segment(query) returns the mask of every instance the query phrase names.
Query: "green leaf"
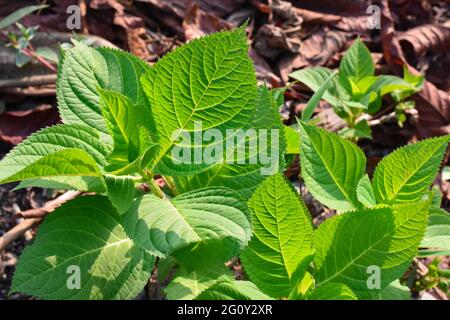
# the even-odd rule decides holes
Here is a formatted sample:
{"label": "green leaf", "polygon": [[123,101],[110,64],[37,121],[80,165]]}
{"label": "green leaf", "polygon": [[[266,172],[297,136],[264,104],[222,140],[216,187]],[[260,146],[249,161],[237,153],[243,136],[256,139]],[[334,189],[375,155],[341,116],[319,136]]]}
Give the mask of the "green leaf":
{"label": "green leaf", "polygon": [[157,267],[157,274],[158,280],[160,283],[164,283],[168,278],[171,279],[173,275],[173,270],[175,270],[177,265],[177,264],[176,260],[172,257],[170,256],[166,258],[161,258],[158,260]]}
{"label": "green leaf", "polygon": [[[192,174],[203,170],[212,165],[203,162],[195,164],[195,158],[191,157],[190,163],[176,163],[172,156],[172,150],[175,145],[179,145],[178,141],[183,132],[192,135],[195,131],[199,132],[208,129],[216,129],[224,135],[226,129],[243,128],[249,123],[256,104],[257,90],[254,67],[247,53],[248,49],[245,28],[242,27],[233,31],[221,32],[194,40],[176,49],[157,62],[147,75],[142,78],[142,85],[149,99],[159,135],[159,143],[161,150],[156,162],[153,172],[172,176]],[[208,144],[203,142],[195,147],[192,153],[201,152]],[[196,127],[201,121],[202,129]]]}
{"label": "green leaf", "polygon": [[428,139],[417,143],[402,147],[393,152],[387,156],[377,165],[373,178],[373,187],[376,199],[380,203],[392,204],[393,203],[410,202],[420,200],[428,191],[430,186],[437,175],[441,162],[446,151],[450,136],[443,136],[443,137]]}
{"label": "green leaf", "polygon": [[[446,252],[450,253],[450,214],[443,209],[431,207],[429,213],[428,225],[423,239],[420,246],[424,248],[429,248],[437,251],[438,249],[441,253]],[[422,249],[420,252],[422,253]]]}
{"label": "green leaf", "polygon": [[59,62],[59,58],[57,53],[52,49],[48,47],[38,47],[37,49],[36,47],[35,53],[40,56],[49,61],[57,63]]}
{"label": "green leaf", "polygon": [[351,86],[352,92],[352,97],[356,100],[360,100],[368,90],[370,86],[374,84],[376,82],[377,78],[378,77],[372,76],[367,76],[362,78],[357,82],[355,83],[353,79],[350,76],[349,81]]}
{"label": "green leaf", "polygon": [[375,300],[411,300],[411,294],[410,289],[406,286],[401,285],[399,280],[395,280],[385,288],[377,293],[367,297],[368,298]]}
{"label": "green leaf", "polygon": [[369,278],[372,274],[369,267],[377,266],[380,271],[380,289],[384,288],[393,281],[397,279],[406,271],[417,251],[418,246],[425,231],[428,208],[431,200],[428,201],[398,205],[392,207],[383,207],[362,210],[332,217],[320,225],[315,235],[315,242],[316,254],[314,260],[317,270],[316,279],[319,286],[329,283],[338,282],[347,285],[357,294],[368,291],[376,293],[378,289],[369,289],[368,284]]}
{"label": "green leaf", "polygon": [[174,278],[164,290],[169,300],[192,300],[199,296],[204,291],[218,283],[227,282],[231,282],[232,280],[231,272],[224,267],[226,266],[222,266],[219,268],[215,268],[203,272],[189,271],[183,268],[179,268],[175,274]]}
{"label": "green leaf", "polygon": [[49,178],[36,178],[24,180],[20,182],[18,186],[13,189],[18,190],[26,188],[35,187],[51,189],[68,190],[74,190],[88,192],[95,192],[100,194],[106,192],[106,186],[104,181],[101,177],[97,176],[89,177],[91,176],[56,176]]}
{"label": "green leaf", "polygon": [[[99,167],[104,167],[107,163],[106,159],[111,151],[109,147],[101,142],[98,132],[88,127],[79,125],[57,125],[45,128],[31,135],[24,141],[13,149],[0,163],[0,180],[6,180],[23,170],[37,161],[58,151],[76,148],[86,152],[93,158]],[[102,177],[88,177],[90,176],[79,177],[73,176],[69,177],[53,177],[50,179],[31,179],[21,182],[18,188],[31,187],[40,187],[62,189],[70,189],[84,191],[104,192],[104,183]]]}
{"label": "green leaf", "polygon": [[404,81],[411,85],[410,86],[405,88],[399,88],[398,90],[392,91],[392,95],[395,101],[397,102],[402,101],[416,92],[418,92],[422,90],[425,79],[424,75],[420,74],[416,75],[410,72],[408,67],[404,64],[403,71],[404,75],[403,77]]}
{"label": "green leaf", "polygon": [[44,9],[48,7],[48,5],[30,5],[32,6],[27,6],[17,10],[1,20],[0,21],[0,29],[3,29],[11,25],[20,20],[26,16],[36,11]]}
{"label": "green leaf", "polygon": [[[258,137],[250,137],[246,140],[237,137],[237,141],[246,141],[249,147],[255,142],[258,147],[258,155],[264,154],[268,156],[268,162],[267,164],[259,159],[256,164],[250,164],[251,151],[246,146],[244,159],[245,164],[233,163],[226,163],[217,164],[210,168],[202,172],[189,176],[175,177],[175,181],[180,192],[185,192],[211,186],[220,186],[227,187],[238,192],[246,199],[249,199],[256,188],[268,175],[274,174],[265,168],[273,167],[274,171],[284,171],[285,164],[283,159],[286,147],[286,131],[287,127],[282,124],[278,109],[282,100],[277,97],[276,91],[270,90],[265,86],[261,86],[258,91],[259,95],[258,103],[251,122],[243,128],[245,132],[251,133],[251,129],[258,135],[261,129],[269,129],[267,143]],[[274,133],[273,140],[271,134]]]}
{"label": "green leaf", "polygon": [[31,57],[28,56],[20,52],[17,52],[15,55],[15,65],[19,68],[21,68],[27,64],[31,61]]}
{"label": "green leaf", "polygon": [[330,75],[320,87],[313,95],[308,102],[306,108],[302,111],[301,118],[302,121],[307,122],[312,116],[316,107],[317,107],[322,97],[325,93],[330,87],[333,79],[337,73],[337,70]]}
{"label": "green leaf", "polygon": [[340,135],[345,138],[354,139],[354,138],[358,139],[362,139],[364,138],[368,139],[372,139],[372,131],[368,124],[367,120],[364,119],[358,122],[357,122],[353,128],[347,127],[339,131],[339,135]]}
{"label": "green leaf", "polygon": [[286,137],[287,144],[286,145],[286,154],[299,154],[300,152],[300,139],[298,129],[298,127],[288,126],[284,126],[284,129]]}
{"label": "green leaf", "polygon": [[449,256],[450,254],[450,250],[444,249],[433,249],[428,248],[420,250],[417,256],[420,257],[428,257],[445,256]]}
{"label": "green leaf", "polygon": [[131,206],[135,195],[135,187],[133,177],[123,176],[111,176],[109,175],[104,177],[107,189],[107,194],[115,208],[117,209],[118,213],[122,214],[128,210]]}
{"label": "green leaf", "polygon": [[315,289],[313,293],[306,299],[311,300],[358,300],[356,296],[351,289],[347,286],[341,283],[328,283]]}
{"label": "green leaf", "polygon": [[358,183],[357,188],[357,197],[360,202],[366,207],[372,207],[376,205],[376,201],[371,183],[368,175],[367,174],[362,177]]}
{"label": "green leaf", "polygon": [[[84,196],[71,201],[56,209],[44,222],[40,227],[36,238],[31,246],[26,247],[17,266],[12,285],[11,292],[20,292],[46,299],[134,299],[144,287],[150,275],[154,259],[133,243],[126,235],[120,223],[120,217],[107,199],[101,196]],[[69,289],[68,284],[77,284],[74,280],[76,274],[73,268],[79,267],[80,288]]]}
{"label": "green leaf", "polygon": [[[303,83],[311,89],[312,91],[317,92],[324,86],[322,85],[331,79],[335,79],[333,76],[333,71],[327,68],[321,67],[314,67],[298,70],[288,75],[289,76]],[[324,100],[333,105],[336,105],[338,102],[336,95],[331,88],[327,88],[321,96]]]}
{"label": "green leaf", "polygon": [[439,208],[441,207],[442,199],[442,194],[439,186],[435,185],[431,188],[431,190],[432,202],[431,207],[435,207]]}
{"label": "green leaf", "polygon": [[248,204],[252,212],[253,237],[248,246],[241,254],[241,259],[244,267],[251,280],[265,293],[275,298],[288,296],[295,284],[296,279],[295,274],[312,252],[312,244],[313,232],[311,220],[308,210],[294,189],[279,173],[266,179],[254,193]]}
{"label": "green leaf", "polygon": [[366,163],[366,159],[364,153],[354,144],[334,134],[317,127],[300,122],[300,132],[301,146],[300,150],[301,168],[301,174],[311,194],[318,200],[327,206],[340,211],[352,210],[358,208],[358,202],[356,194],[357,185],[359,181],[365,173]]}
{"label": "green leaf", "polygon": [[339,81],[342,86],[350,93],[352,93],[352,87],[350,83],[350,78],[353,82],[357,83],[366,77],[374,76],[374,64],[370,52],[363,42],[358,38],[346,52],[343,57],[340,64],[339,69]]}
{"label": "green leaf", "polygon": [[424,75],[420,74],[418,74],[416,75],[411,72],[410,71],[407,65],[404,65],[403,70],[404,77],[403,75],[404,80],[411,84],[412,85],[419,91],[422,89],[424,82],[425,78]]}
{"label": "green leaf", "polygon": [[380,75],[369,89],[368,92],[372,91],[378,93],[380,96],[397,91],[409,90],[413,88],[412,85],[401,78],[395,76],[389,75]]}
{"label": "green leaf", "polygon": [[272,298],[266,295],[259,290],[252,282],[248,281],[239,281],[229,280],[215,283],[197,296],[196,300],[272,300]]}
{"label": "green leaf", "polygon": [[150,122],[151,117],[149,108],[145,105],[133,105],[130,99],[116,92],[100,89],[99,92],[104,117],[110,134],[113,138],[114,144],[114,149],[110,157],[111,162],[122,164],[123,167],[134,161],[140,155],[140,131],[135,128],[145,128]]}
{"label": "green leaf", "polygon": [[141,173],[153,165],[159,152],[159,145],[154,142],[149,131],[145,127],[140,127],[138,144],[139,146],[139,156],[130,163],[126,164],[125,161],[115,161],[112,158],[112,164],[104,168],[112,174],[117,175],[133,175],[137,172]]}
{"label": "green leaf", "polygon": [[73,48],[64,51],[64,56],[58,68],[57,93],[58,105],[61,117],[64,123],[73,124],[85,124],[106,134],[108,133],[107,127],[102,115],[99,96],[97,88],[108,89],[122,94],[128,97],[134,105],[148,105],[139,82],[139,77],[149,70],[149,65],[134,56],[123,51],[106,48],[93,49],[77,41]]}
{"label": "green leaf", "polygon": [[261,174],[261,167],[257,165],[236,165],[230,164],[218,167],[214,167],[203,172],[191,176],[183,177],[183,176],[175,178],[177,189],[181,193],[201,189],[205,187],[226,187],[239,193],[245,200],[249,199],[259,184],[267,177]]}
{"label": "green leaf", "polygon": [[[289,300],[305,300],[307,296],[308,296],[314,291],[315,281],[315,280],[312,274],[305,269],[305,270],[300,271],[298,274],[298,280],[296,284],[294,285],[292,290],[288,297]],[[311,261],[308,260],[308,265]],[[306,264],[303,265],[306,267]],[[311,258],[312,260],[312,255]]]}
{"label": "green leaf", "polygon": [[165,199],[160,199],[153,195],[146,195],[135,200],[131,208],[124,217],[125,228],[132,239],[140,246],[156,256],[164,257],[173,254],[180,264],[189,269],[221,264],[234,255],[248,242],[251,234],[250,218],[247,206],[235,192],[225,188],[209,188],[183,194],[174,198],[170,201]]}
{"label": "green leaf", "polygon": [[[385,95],[390,93],[399,92],[403,92],[407,91],[414,90],[414,88],[411,84],[400,78],[395,76],[389,75],[381,75],[376,77],[376,81],[369,87],[366,93],[366,99],[369,99],[370,105],[369,103],[368,112],[372,114],[376,112],[381,108],[382,102],[381,98]],[[401,101],[400,97],[398,101]]]}
{"label": "green leaf", "polygon": [[22,180],[40,178],[50,178],[63,176],[65,177],[70,176],[93,177],[101,177],[100,169],[98,167],[94,159],[89,154],[82,150],[78,149],[64,149],[56,152],[40,159],[11,176],[0,181],[1,184]]}

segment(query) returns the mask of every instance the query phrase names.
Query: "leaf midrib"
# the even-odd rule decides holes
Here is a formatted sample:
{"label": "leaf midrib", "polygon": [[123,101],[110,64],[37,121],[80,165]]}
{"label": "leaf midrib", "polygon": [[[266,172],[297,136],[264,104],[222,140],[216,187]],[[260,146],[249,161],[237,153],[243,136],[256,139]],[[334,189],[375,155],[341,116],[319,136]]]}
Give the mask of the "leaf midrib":
{"label": "leaf midrib", "polygon": [[[199,100],[196,102],[192,111],[188,118],[182,126],[181,130],[184,130],[186,126],[194,115],[197,110],[199,104],[202,100],[207,91],[211,85],[217,72],[218,71],[226,56],[231,49],[230,49],[238,39],[237,36],[230,45],[230,46],[227,50],[226,54],[223,54],[222,58],[219,64],[217,65],[215,70],[208,83]],[[152,166],[149,170],[152,172],[159,162],[163,159],[167,152],[174,144],[175,140],[169,138],[169,143],[166,148],[162,149],[158,156],[155,160]],[[191,96],[192,101],[195,101],[192,95]],[[191,78],[191,74],[189,71],[189,78]],[[171,89],[171,93],[173,94],[173,89]],[[174,77],[171,77],[172,82]]]}
{"label": "leaf midrib", "polygon": [[407,179],[402,179],[400,180],[404,183],[396,190],[392,198],[388,197],[384,201],[388,200],[389,204],[390,203],[396,202],[395,201],[399,195],[401,190],[406,186],[411,178],[419,172],[421,171],[421,170],[425,165],[425,164],[429,162],[432,157],[434,157],[437,151],[441,145],[440,146],[436,148],[426,160],[421,163],[420,167],[409,175],[408,175]]}
{"label": "leaf midrib", "polygon": [[[338,182],[338,181],[328,166],[327,163],[322,156],[321,152],[317,152],[318,155],[320,159],[321,160],[330,176],[333,180],[336,185],[341,192],[355,209],[357,208],[357,204],[355,204],[351,198]],[[317,147],[311,138],[309,138],[315,149],[318,151]],[[322,135],[321,138],[322,139],[323,139]],[[345,150],[345,145],[344,148]],[[308,136],[309,137],[309,133]]]}
{"label": "leaf midrib", "polygon": [[[129,242],[133,243],[132,240],[127,238],[128,239],[122,239],[112,243],[107,244],[107,245],[90,250],[78,255],[69,257],[70,258],[65,259],[58,264],[51,268],[49,268],[43,272],[40,272],[38,276],[36,277],[39,277],[48,273],[48,272],[52,272],[56,269],[61,265],[75,259],[79,259],[84,256],[95,253],[96,252],[101,252],[106,249],[114,246],[118,246],[122,244],[122,243]],[[19,290],[19,288],[23,286],[27,282],[23,282],[17,289]]]}
{"label": "leaf midrib", "polygon": [[404,224],[408,222],[420,213],[421,210],[417,210],[414,215],[412,215],[402,223],[396,228],[392,228],[394,229],[392,231],[387,233],[381,238],[362,252],[355,258],[349,261],[349,263],[342,268],[341,268],[339,272],[335,273],[334,275],[330,277],[325,280],[318,283],[317,286],[324,285],[322,284],[326,283],[340,275],[348,268],[353,265],[354,262],[359,260],[362,256],[366,254],[379,244],[381,242],[385,241],[385,239],[389,236],[390,236],[403,226]]}

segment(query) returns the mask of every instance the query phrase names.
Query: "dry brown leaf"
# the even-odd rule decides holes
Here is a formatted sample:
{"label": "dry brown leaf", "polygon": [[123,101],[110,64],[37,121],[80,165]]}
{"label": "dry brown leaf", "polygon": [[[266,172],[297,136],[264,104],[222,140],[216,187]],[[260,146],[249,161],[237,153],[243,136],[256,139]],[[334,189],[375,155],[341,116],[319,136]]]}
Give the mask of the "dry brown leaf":
{"label": "dry brown leaf", "polygon": [[[450,96],[445,92],[439,89],[426,79],[422,91],[413,96],[419,116],[417,127],[418,138],[423,138],[450,133]],[[411,72],[416,73],[419,72],[408,64],[399,41],[395,34],[394,20],[388,4],[388,0],[382,0],[382,39],[384,56],[389,65],[398,72],[403,65],[407,65]]]}
{"label": "dry brown leaf", "polygon": [[142,11],[146,15],[151,16],[158,24],[161,27],[167,28],[181,38],[184,38],[185,33],[182,24],[190,7],[194,3],[198,5],[201,10],[213,16],[216,16],[222,18],[230,14],[239,8],[247,0],[223,0],[219,1],[197,0],[135,0],[134,5],[137,9]]}
{"label": "dry brown leaf", "polygon": [[271,12],[269,12],[269,20],[273,20],[277,25],[281,25],[284,28],[300,27],[303,21],[303,19],[296,8],[289,2],[280,0],[272,0],[270,8]]}
{"label": "dry brown leaf", "polygon": [[276,75],[274,73],[272,69],[265,59],[260,56],[256,53],[251,46],[249,50],[249,55],[252,59],[254,63],[257,80],[261,82],[265,82],[269,84],[273,87],[282,87],[281,79]]}
{"label": "dry brown leaf", "polygon": [[394,19],[391,12],[389,5],[388,0],[381,0],[381,34],[383,50],[384,57],[386,61],[390,66],[395,67],[401,67],[406,64],[406,60],[399,42],[395,34],[395,28]]}
{"label": "dry brown leaf", "polygon": [[57,109],[49,105],[43,105],[33,109],[22,111],[8,111],[0,114],[0,140],[16,145],[24,140],[27,136],[41,128],[59,123],[59,115]]}
{"label": "dry brown leaf", "polygon": [[424,86],[422,91],[416,94],[413,98],[416,103],[416,108],[419,113],[418,134],[419,138],[424,138],[438,135],[449,134],[450,132],[450,96],[445,92],[436,88],[431,82],[425,81]]}
{"label": "dry brown leaf", "polygon": [[260,55],[264,57],[274,59],[281,53],[287,52],[296,53],[298,52],[300,47],[300,43],[299,39],[294,39],[290,38],[282,28],[275,25],[265,24],[259,28],[257,33],[255,37],[253,46],[256,52]]}
{"label": "dry brown leaf", "polygon": [[188,10],[182,24],[184,29],[185,35],[186,40],[190,40],[207,34],[211,34],[218,31],[231,28],[230,24],[216,16],[205,12],[199,8],[198,4],[194,3]]}
{"label": "dry brown leaf", "polygon": [[303,19],[305,25],[317,26],[317,24],[330,26],[340,30],[349,32],[353,32],[368,33],[368,18],[366,15],[356,16],[352,16],[350,17],[342,15],[326,13],[304,9],[298,8],[294,8],[297,12]]}
{"label": "dry brown leaf", "polygon": [[293,4],[297,7],[316,11],[320,11],[335,14],[358,14],[365,13],[368,6],[370,5],[371,1],[367,0],[292,0]]}
{"label": "dry brown leaf", "polygon": [[421,56],[430,51],[433,52],[448,52],[450,49],[450,27],[443,26],[439,25],[427,24],[406,31],[398,34],[398,38],[401,46],[410,62],[416,61],[417,57]]}
{"label": "dry brown leaf", "polygon": [[148,58],[148,51],[143,37],[146,33],[145,24],[142,18],[129,14],[126,10],[125,6],[116,0],[93,0],[89,2],[91,9],[100,10],[113,10],[113,24],[122,28],[125,38],[126,45],[130,51],[132,53],[143,59]]}
{"label": "dry brown leaf", "polygon": [[351,35],[345,32],[337,30],[328,30],[324,28],[315,33],[304,41],[302,43],[298,54],[294,54],[283,57],[280,61],[279,66],[279,72],[283,81],[287,81],[289,73],[294,70],[308,66],[316,66],[325,65],[330,58],[335,54],[341,51],[345,46],[349,36]]}

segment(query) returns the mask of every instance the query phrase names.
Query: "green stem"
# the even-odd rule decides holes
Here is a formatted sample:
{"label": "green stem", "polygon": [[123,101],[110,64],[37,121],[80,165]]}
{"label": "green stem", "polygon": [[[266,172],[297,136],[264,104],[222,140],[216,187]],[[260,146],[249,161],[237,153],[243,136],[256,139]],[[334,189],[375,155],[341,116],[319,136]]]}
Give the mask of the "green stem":
{"label": "green stem", "polygon": [[147,170],[144,170],[142,174],[142,175],[144,179],[148,185],[153,194],[154,194],[160,198],[165,198],[165,194],[164,193],[153,178],[152,174]]}
{"label": "green stem", "polygon": [[163,179],[166,184],[173,194],[174,196],[178,195],[178,192],[176,186],[172,177],[168,176],[163,176]]}
{"label": "green stem", "polygon": [[438,271],[439,275],[447,278],[450,278],[450,270],[444,269],[439,268]]}

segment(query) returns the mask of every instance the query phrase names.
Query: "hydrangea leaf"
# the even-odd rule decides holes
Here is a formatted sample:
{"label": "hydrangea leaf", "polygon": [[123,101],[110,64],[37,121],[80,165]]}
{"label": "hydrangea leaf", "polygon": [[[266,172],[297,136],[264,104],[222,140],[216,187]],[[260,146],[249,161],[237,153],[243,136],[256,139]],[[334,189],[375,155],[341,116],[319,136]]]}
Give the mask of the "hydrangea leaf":
{"label": "hydrangea leaf", "polygon": [[244,267],[251,280],[256,284],[261,291],[275,298],[287,297],[295,284],[296,279],[295,274],[304,261],[311,255],[312,251],[313,230],[310,216],[308,211],[296,192],[279,173],[266,179],[255,192],[248,203],[252,213],[253,236],[248,246],[241,254],[241,259]]}
{"label": "hydrangea leaf", "polygon": [[[120,222],[120,218],[116,211],[107,198],[100,196],[86,196],[77,198],[56,209],[44,222],[40,227],[34,243],[26,248],[22,254],[14,275],[11,292],[20,292],[46,299],[134,299],[147,283],[155,259],[133,243],[127,236]],[[79,276],[79,283],[75,277]]]}
{"label": "hydrangea leaf", "polygon": [[153,195],[146,195],[136,199],[124,218],[124,224],[128,234],[144,249],[157,256],[164,257],[172,254],[187,269],[199,268],[223,263],[238,252],[249,241],[251,233],[250,216],[246,205],[238,194],[226,188],[207,188],[180,195],[170,200],[157,198]]}
{"label": "hydrangea leaf", "polygon": [[[421,202],[398,205],[391,207],[381,207],[350,212],[330,218],[320,225],[315,235],[315,242],[316,254],[314,258],[314,262],[317,269],[316,278],[318,287],[327,283],[339,282],[348,285],[356,294],[368,291],[368,281],[371,274],[369,268],[377,267],[380,273],[379,286],[381,290],[398,278],[406,271],[416,253],[425,231],[430,200]],[[372,290],[375,294],[377,289]]]}
{"label": "hydrangea leaf", "polygon": [[40,159],[9,177],[0,181],[0,183],[5,183],[29,179],[47,179],[55,177],[68,177],[72,176],[87,177],[94,177],[101,178],[101,172],[96,162],[89,154],[82,150],[78,149],[66,149],[57,151]]}
{"label": "hydrangea leaf", "polygon": [[140,105],[148,104],[139,81],[140,77],[150,69],[145,62],[126,52],[120,50],[105,48],[94,49],[77,42],[73,48],[64,51],[64,57],[58,69],[57,90],[58,107],[63,122],[69,124],[84,124],[96,129],[103,133],[108,135],[108,130],[101,111],[99,94],[97,88],[109,89],[125,95],[134,103]]}
{"label": "hydrangea leaf", "polygon": [[376,201],[371,182],[369,177],[366,173],[360,180],[358,183],[357,188],[357,197],[360,202],[366,207],[372,207],[376,205]]}
{"label": "hydrangea leaf", "polygon": [[[273,174],[269,168],[272,167],[275,172],[284,170],[284,155],[286,147],[285,126],[282,125],[279,110],[281,100],[277,95],[275,91],[271,91],[265,86],[261,86],[258,91],[259,95],[258,104],[252,120],[244,129],[245,131],[249,129],[249,134],[253,131],[255,135],[244,141],[249,146],[255,143],[258,147],[257,152],[268,156],[267,160],[256,159],[258,163],[252,164],[250,162],[249,148],[245,149],[245,158],[244,164],[232,163],[223,163],[217,164],[205,171],[189,176],[181,176],[174,178],[180,192],[184,192],[198,189],[209,186],[221,186],[230,188],[240,193],[245,199],[249,199],[256,188],[267,176]],[[267,130],[269,137],[266,142],[258,137],[260,130]]]}
{"label": "hydrangea leaf", "polygon": [[152,107],[152,113],[155,120],[161,150],[153,169],[154,173],[158,173],[172,176],[192,174],[208,168],[211,164],[196,160],[194,154],[202,154],[205,147],[217,142],[188,143],[191,151],[186,161],[179,163],[178,156],[172,152],[175,145],[181,147],[187,144],[178,140],[185,134],[190,138],[195,139],[194,132],[200,133],[208,129],[216,129],[225,136],[226,129],[245,128],[250,121],[256,105],[257,89],[254,67],[247,52],[248,48],[245,32],[245,26],[235,30],[216,33],[212,35],[193,40],[170,53],[156,63],[147,75],[142,78],[142,84]]}
{"label": "hydrangea leaf", "polygon": [[340,211],[353,210],[359,208],[359,203],[357,197],[357,187],[358,183],[365,173],[366,165],[366,159],[364,154],[356,145],[345,139],[333,133],[328,132],[318,127],[301,122],[299,127],[301,144],[300,150],[301,168],[301,173],[310,192],[315,198],[327,206]]}
{"label": "hydrangea leaf", "polygon": [[375,196],[378,202],[387,204],[417,201],[421,199],[428,191],[437,174],[450,139],[450,135],[436,138],[427,139],[420,142],[402,147],[393,152],[387,156],[377,165],[373,178],[373,187]]}
{"label": "hydrangea leaf", "polygon": [[357,297],[353,291],[347,286],[341,283],[328,283],[315,289],[311,295],[306,298],[309,300],[357,300]]}

